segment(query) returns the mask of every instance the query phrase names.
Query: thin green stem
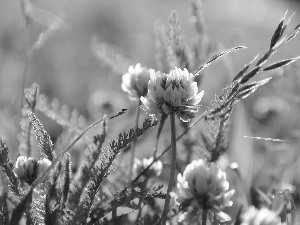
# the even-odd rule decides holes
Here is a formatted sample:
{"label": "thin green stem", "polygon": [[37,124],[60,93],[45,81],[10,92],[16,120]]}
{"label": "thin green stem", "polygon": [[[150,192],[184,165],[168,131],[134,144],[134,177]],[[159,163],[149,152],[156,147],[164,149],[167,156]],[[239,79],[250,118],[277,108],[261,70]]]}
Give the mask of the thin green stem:
{"label": "thin green stem", "polygon": [[168,114],[164,114],[164,112],[161,116],[161,118],[157,133],[156,141],[154,149],[153,158],[154,159],[156,158],[158,145],[159,138],[161,134],[164,124],[164,123],[168,116]]}
{"label": "thin green stem", "polygon": [[141,101],[139,100],[137,105],[136,116],[134,130],[135,128],[134,133],[134,139],[132,143],[131,144],[131,152],[129,168],[129,175],[128,179],[130,183],[132,179],[133,169],[134,160],[135,152],[135,148],[137,140],[136,130],[138,126],[138,124],[140,113],[140,106],[139,108]]}
{"label": "thin green stem", "polygon": [[[134,180],[133,183],[134,183],[143,175],[148,171],[151,166],[165,154],[166,154],[171,147],[171,145],[167,147],[158,157],[154,158],[153,162],[148,165]],[[206,111],[202,113],[193,123],[189,125],[188,129],[185,130],[182,134],[177,137],[176,142],[179,140],[192,128],[201,120],[206,116],[208,112]]]}
{"label": "thin green stem", "polygon": [[167,190],[166,200],[165,201],[163,213],[161,219],[162,217],[162,220],[166,217],[168,212],[171,198],[170,193],[172,190],[173,184],[174,184],[176,165],[176,152],[177,154],[176,145],[176,136],[175,117],[175,113],[173,112],[170,113],[171,132],[171,137],[172,155],[172,160],[171,167],[170,178]]}
{"label": "thin green stem", "polygon": [[203,210],[202,215],[202,225],[206,225],[207,221],[208,211],[207,210]]}
{"label": "thin green stem", "polygon": [[26,225],[31,225],[32,223],[32,217],[31,213],[32,207],[32,202],[33,198],[32,194],[31,194],[28,199],[26,205]]}
{"label": "thin green stem", "polygon": [[157,152],[158,144],[159,137],[157,137],[154,149],[153,158],[153,162],[156,157]]}

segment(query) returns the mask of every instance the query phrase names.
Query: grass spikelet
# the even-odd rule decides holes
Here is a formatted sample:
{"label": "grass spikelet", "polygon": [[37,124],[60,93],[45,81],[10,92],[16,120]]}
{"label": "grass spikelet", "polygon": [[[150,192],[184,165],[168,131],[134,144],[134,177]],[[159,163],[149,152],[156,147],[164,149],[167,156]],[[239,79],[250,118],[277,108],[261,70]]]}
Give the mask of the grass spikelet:
{"label": "grass spikelet", "polygon": [[237,50],[247,48],[243,46],[238,46],[231,49],[228,49],[215,55],[209,60],[205,63],[200,66],[197,70],[195,70],[193,74],[196,76],[200,74],[203,69],[207,67],[213,62],[219,58],[229,53],[233,52]]}
{"label": "grass spikelet", "polygon": [[44,129],[42,125],[34,113],[30,112],[28,113],[29,121],[31,122],[33,129],[35,133],[36,138],[38,142],[38,145],[41,151],[42,155],[43,155],[51,161],[53,160],[53,144],[48,134]]}
{"label": "grass spikelet", "polygon": [[167,30],[168,38],[168,53],[169,61],[172,69],[176,66],[182,69],[186,68],[189,69],[191,65],[189,53],[188,49],[185,47],[182,35],[181,34],[181,30],[180,23],[177,12],[176,11],[172,11],[169,17],[168,22]]}
{"label": "grass spikelet", "polygon": [[169,61],[168,58],[168,47],[167,40],[166,29],[164,25],[158,22],[154,25],[154,32],[155,38],[154,42],[155,46],[155,51],[154,55],[155,63],[158,69],[163,72],[166,73],[167,73],[171,70],[171,66]]}

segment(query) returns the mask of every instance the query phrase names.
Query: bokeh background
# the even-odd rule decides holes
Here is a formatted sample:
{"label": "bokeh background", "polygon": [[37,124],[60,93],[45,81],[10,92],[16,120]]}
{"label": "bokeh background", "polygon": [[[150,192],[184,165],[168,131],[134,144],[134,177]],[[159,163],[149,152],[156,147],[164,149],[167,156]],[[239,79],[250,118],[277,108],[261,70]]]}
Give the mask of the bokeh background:
{"label": "bokeh background", "polygon": [[[123,131],[132,126],[130,119],[134,113],[134,105],[121,90],[122,74],[126,72],[128,65],[139,63],[149,68],[156,68],[154,57],[155,46],[154,37],[154,26],[158,23],[166,23],[171,11],[176,10],[181,21],[182,33],[187,44],[192,43],[195,33],[191,21],[192,8],[190,0],[126,0],[95,1],[89,0],[53,1],[34,1],[34,6],[48,12],[29,22],[26,27],[26,41],[22,27],[22,15],[18,1],[2,1],[0,3],[0,133],[5,139],[12,152],[12,156],[16,157],[18,125],[22,100],[23,86],[28,87],[34,82],[39,84],[41,93],[45,94],[51,99],[56,98],[73,109],[75,108],[91,122],[102,117],[104,112],[120,110],[125,107],[129,109],[128,120],[124,122],[119,121],[112,125],[115,129]],[[232,120],[232,139],[230,151],[230,161],[238,161],[242,174],[250,183],[255,182],[262,187],[266,187],[275,181],[270,171],[278,175],[281,171],[286,182],[296,184],[294,179],[300,170],[298,164],[300,115],[299,106],[300,93],[299,63],[275,72],[281,77],[239,105]],[[250,62],[258,53],[262,54],[268,49],[271,37],[280,20],[288,8],[288,16],[296,12],[287,31],[291,31],[300,22],[299,1],[277,0],[202,0],[203,16],[205,23],[205,33],[215,48],[206,59],[219,51],[241,45],[248,48],[226,56],[207,69],[201,89],[205,90],[203,105],[209,105],[214,94],[218,94],[221,90],[245,64]],[[53,15],[59,15],[63,21],[63,25],[56,30],[35,52],[28,52],[37,42],[39,35],[47,29],[45,25]],[[118,63],[104,62],[95,53],[95,43],[106,43],[127,60]],[[298,36],[295,40],[285,46],[272,58],[271,62],[300,55],[300,40]],[[54,141],[61,131],[61,127],[41,114],[39,117]],[[285,140],[288,142],[275,142],[246,138],[243,136],[253,136]],[[25,41],[27,45],[26,76],[23,83]],[[137,153],[139,157],[151,154],[148,149]],[[262,78],[275,74],[262,74]],[[115,137],[113,131],[109,137]]]}

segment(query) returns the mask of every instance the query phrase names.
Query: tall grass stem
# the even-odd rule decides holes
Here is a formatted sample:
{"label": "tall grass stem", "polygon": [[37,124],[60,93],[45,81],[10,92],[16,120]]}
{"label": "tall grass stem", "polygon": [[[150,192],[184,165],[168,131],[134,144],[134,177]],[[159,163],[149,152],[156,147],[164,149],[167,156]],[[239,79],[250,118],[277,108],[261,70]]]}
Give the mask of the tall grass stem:
{"label": "tall grass stem", "polygon": [[175,117],[175,113],[173,112],[170,113],[171,132],[171,142],[172,156],[171,169],[169,182],[167,190],[166,200],[165,201],[164,208],[162,216],[162,220],[167,215],[169,208],[171,197],[169,193],[173,190],[172,189],[174,182],[176,166],[176,155],[177,151],[176,146],[176,134]]}
{"label": "tall grass stem", "polygon": [[135,148],[137,140],[136,130],[138,126],[138,123],[140,115],[140,107],[141,101],[139,100],[137,105],[136,114],[134,129],[134,139],[131,144],[131,151],[130,149],[131,153],[130,159],[129,172],[129,177],[128,179],[130,183],[132,179],[133,169],[134,160],[135,152]]}
{"label": "tall grass stem", "polygon": [[207,221],[208,212],[205,208],[202,213],[202,225],[206,225]]}

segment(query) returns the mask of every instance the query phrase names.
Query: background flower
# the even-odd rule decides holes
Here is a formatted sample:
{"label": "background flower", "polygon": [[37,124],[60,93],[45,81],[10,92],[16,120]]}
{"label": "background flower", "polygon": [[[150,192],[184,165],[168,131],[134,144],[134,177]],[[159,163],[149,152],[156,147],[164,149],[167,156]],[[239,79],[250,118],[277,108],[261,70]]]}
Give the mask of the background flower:
{"label": "background flower", "polygon": [[280,219],[276,213],[266,208],[257,209],[253,206],[250,206],[246,213],[244,214],[243,219],[242,225],[279,225],[283,224]]}
{"label": "background flower", "polygon": [[159,71],[155,73],[150,73],[150,80],[148,84],[148,92],[147,97],[141,97],[141,100],[144,105],[142,108],[150,114],[162,113],[168,114],[175,111],[182,121],[189,121],[199,109],[199,103],[204,94],[204,90],[198,93],[198,89],[197,84],[194,80],[194,76],[191,72],[190,74],[187,69],[182,70],[179,68],[175,67],[175,70],[170,71],[170,73],[166,74]]}
{"label": "background flower", "polygon": [[[229,183],[226,179],[226,174],[220,170],[218,166],[214,163],[208,163],[202,159],[198,159],[200,160],[195,160],[188,165],[187,166],[182,175],[178,173],[177,182],[177,188],[176,192],[172,192],[171,194],[174,198],[176,202],[180,207],[181,211],[179,219],[182,221],[190,220],[194,218],[199,212],[199,210],[208,210],[212,212],[218,216],[220,211],[225,207],[228,207],[232,205],[232,201],[230,199],[234,193],[234,190],[228,191],[229,187]],[[225,220],[229,218],[221,218]]]}
{"label": "background flower", "polygon": [[[142,161],[138,159],[135,159],[134,166],[133,164],[134,174],[134,178],[139,174],[153,162],[153,157],[149,157],[151,158],[144,158]],[[163,167],[162,161],[158,160],[153,163],[153,164],[147,171],[144,175],[149,178],[150,177],[154,177],[154,176],[158,177],[161,174]]]}
{"label": "background flower", "polygon": [[122,78],[122,82],[121,86],[123,90],[129,94],[129,98],[132,100],[138,100],[141,96],[145,96],[147,94],[148,88],[148,82],[150,78],[150,74],[151,72],[155,73],[154,72],[153,70],[143,67],[142,68],[140,63],[137,63],[135,67],[131,66],[129,67],[128,72],[129,73],[124,74]]}

